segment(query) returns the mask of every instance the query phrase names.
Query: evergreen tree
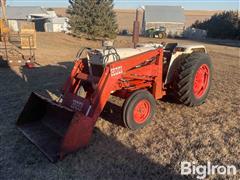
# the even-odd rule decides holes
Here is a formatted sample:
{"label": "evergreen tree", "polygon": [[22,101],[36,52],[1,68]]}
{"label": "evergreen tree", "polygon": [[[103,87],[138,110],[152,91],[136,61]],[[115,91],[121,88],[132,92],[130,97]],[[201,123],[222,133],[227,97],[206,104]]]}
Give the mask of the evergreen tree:
{"label": "evergreen tree", "polygon": [[87,37],[91,39],[102,38],[115,38],[117,29],[116,16],[115,12],[113,10],[113,0],[69,0],[70,4],[69,8],[68,8],[67,12],[70,16],[70,20],[69,23],[71,27],[71,30],[76,34],[82,34],[87,35]]}

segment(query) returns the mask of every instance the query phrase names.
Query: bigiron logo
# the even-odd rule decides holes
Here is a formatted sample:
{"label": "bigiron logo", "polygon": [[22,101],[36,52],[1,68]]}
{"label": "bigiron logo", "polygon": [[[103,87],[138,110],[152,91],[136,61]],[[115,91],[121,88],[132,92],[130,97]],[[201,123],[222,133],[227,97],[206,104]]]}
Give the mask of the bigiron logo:
{"label": "bigiron logo", "polygon": [[199,179],[204,179],[208,176],[215,175],[225,175],[234,176],[237,174],[237,170],[236,166],[232,165],[225,165],[227,166],[221,165],[214,165],[210,162],[206,162],[208,163],[204,165],[199,165],[195,162],[191,162],[183,161],[185,162],[181,162],[181,175],[196,175],[196,178]]}

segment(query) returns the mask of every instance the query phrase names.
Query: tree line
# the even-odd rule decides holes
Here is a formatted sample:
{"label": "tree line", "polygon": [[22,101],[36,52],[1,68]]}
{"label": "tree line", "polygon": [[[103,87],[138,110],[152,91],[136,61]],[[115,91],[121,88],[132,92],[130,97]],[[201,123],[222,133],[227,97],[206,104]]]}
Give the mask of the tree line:
{"label": "tree line", "polygon": [[207,31],[208,35],[208,37],[214,38],[227,39],[231,39],[240,40],[240,20],[239,16],[238,11],[223,11],[225,12],[218,13],[214,15],[209,19],[208,20],[200,21],[197,20],[192,26],[192,28],[202,29]]}
{"label": "tree line", "polygon": [[[69,24],[71,28],[73,34],[80,36],[86,37],[90,39],[104,39],[108,38],[112,39],[116,37],[118,27],[116,19],[116,14],[113,9],[114,5],[113,0],[69,0],[70,5],[67,11],[70,17]],[[229,39],[236,39],[240,40],[240,19],[238,15],[238,11],[223,11],[225,12],[218,13],[212,16],[210,19],[202,21],[196,21],[191,27],[201,29],[208,31],[208,37],[214,38]]]}

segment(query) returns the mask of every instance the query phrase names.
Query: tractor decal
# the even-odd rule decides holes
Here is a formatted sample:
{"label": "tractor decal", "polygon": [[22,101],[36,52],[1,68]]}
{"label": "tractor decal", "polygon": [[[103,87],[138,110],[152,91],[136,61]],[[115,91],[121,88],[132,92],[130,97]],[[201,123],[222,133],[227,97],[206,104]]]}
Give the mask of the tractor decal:
{"label": "tractor decal", "polygon": [[117,66],[119,67],[112,68],[111,71],[111,76],[113,77],[119,75],[123,73],[123,69],[122,66]]}

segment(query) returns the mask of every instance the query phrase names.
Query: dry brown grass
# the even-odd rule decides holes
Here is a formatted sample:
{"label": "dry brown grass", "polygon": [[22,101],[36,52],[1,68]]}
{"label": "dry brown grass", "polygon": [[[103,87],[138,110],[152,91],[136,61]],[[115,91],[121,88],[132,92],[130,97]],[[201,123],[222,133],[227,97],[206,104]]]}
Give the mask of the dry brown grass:
{"label": "dry brown grass", "polygon": [[[42,155],[40,151],[27,140],[16,128],[15,123],[20,112],[32,91],[40,91],[44,88],[58,95],[56,89],[60,87],[65,80],[72,66],[72,60],[78,49],[83,46],[100,47],[101,43],[78,39],[59,33],[38,33],[37,61],[43,66],[32,70],[24,69],[0,69],[0,103],[0,174],[0,179],[126,179],[186,179],[180,175],[180,162],[184,160],[191,161],[197,161],[201,164],[206,164],[208,160],[216,164],[233,164],[240,168],[240,125],[239,121],[240,113],[240,99],[239,86],[240,82],[239,63],[239,48],[230,47],[211,44],[205,44],[213,61],[215,71],[214,72],[212,90],[206,103],[199,107],[192,108],[166,101],[157,101],[157,113],[151,125],[143,129],[133,132],[109,122],[106,120],[117,121],[120,117],[120,106],[122,101],[117,98],[111,98],[111,112],[107,107],[97,123],[90,146],[67,157],[64,161],[52,164]],[[116,43],[117,47],[131,47],[131,37],[118,37]],[[208,179],[240,179],[239,175],[234,177],[222,177],[212,176]],[[178,40],[181,44],[191,44],[197,42],[182,40]],[[157,41],[153,39],[140,38],[142,42]],[[170,42],[176,40],[166,40]]]}

